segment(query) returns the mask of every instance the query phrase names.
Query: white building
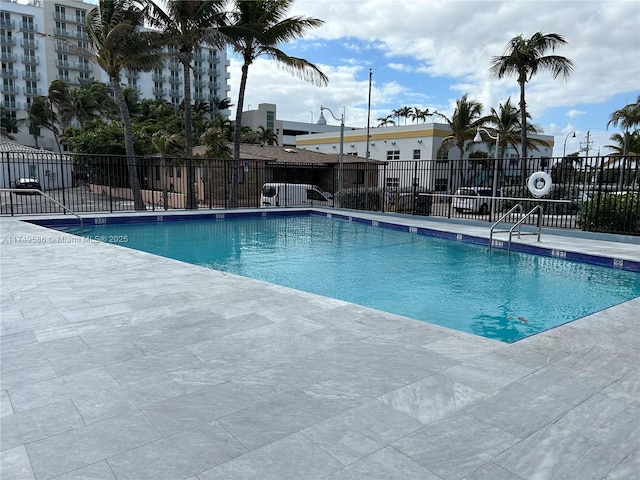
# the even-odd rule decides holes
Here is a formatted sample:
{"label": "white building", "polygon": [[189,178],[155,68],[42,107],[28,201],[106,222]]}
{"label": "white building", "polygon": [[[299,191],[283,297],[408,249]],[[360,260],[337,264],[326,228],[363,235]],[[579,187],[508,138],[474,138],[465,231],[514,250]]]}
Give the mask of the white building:
{"label": "white building", "polygon": [[[278,138],[278,145],[285,147],[295,147],[297,136],[319,133],[339,132],[341,126],[327,125],[322,115],[316,123],[297,122],[285,120],[281,120],[277,118],[277,108],[275,104],[267,103],[259,103],[258,109],[243,111],[242,116],[242,125],[257,131],[262,126],[275,132]],[[349,126],[345,129],[351,129]]]}
{"label": "white building", "polygon": [[[26,4],[10,0],[3,0],[0,15],[0,41],[2,69],[2,107],[12,117],[18,120],[27,119],[27,113],[35,97],[46,94],[51,80],[64,79],[72,88],[80,86],[80,80],[93,78],[108,84],[110,80],[97,65],[71,52],[68,41],[82,48],[88,48],[88,39],[85,29],[85,18],[96,4],[77,0],[31,0]],[[214,99],[226,99],[230,90],[228,67],[230,63],[227,59],[225,50],[203,47],[195,50],[192,68],[192,101],[204,101],[212,103]],[[122,81],[125,85],[138,89],[142,98],[165,99],[177,107],[182,102],[184,81],[182,64],[169,60],[163,68],[150,72],[123,72]],[[23,123],[15,140],[25,145],[34,145],[34,139],[28,132],[28,127]],[[38,144],[53,151],[56,147],[50,133],[43,130],[42,135],[50,135],[40,140]],[[37,34],[56,35],[61,41],[42,37]],[[227,110],[219,113],[227,116],[231,113]]]}
{"label": "white building", "polygon": [[[462,166],[458,161],[456,167],[467,172],[467,178],[454,177],[449,161],[460,160],[459,149],[453,144],[441,152],[442,141],[452,133],[447,124],[431,123],[372,128],[369,131],[369,158],[389,162],[387,170],[380,170],[379,186],[385,186],[389,188],[403,188],[415,186],[437,192],[445,192],[453,190],[462,183],[479,185],[484,181],[481,177],[482,171],[475,175],[468,160],[469,153],[465,150]],[[296,136],[296,147],[324,153],[338,154],[340,147],[340,137],[338,132]],[[356,155],[367,159],[367,129],[345,129],[343,147],[344,155]],[[546,135],[534,135],[538,139],[544,141],[546,145],[538,146],[538,150],[530,151],[529,168],[542,168],[550,172],[554,137]],[[512,148],[506,148],[503,161],[503,170],[516,171],[510,163],[520,162],[517,152]],[[472,150],[488,152],[492,158],[494,154],[494,143],[479,143]],[[410,162],[433,160],[427,168],[422,161],[420,171],[412,170]]]}

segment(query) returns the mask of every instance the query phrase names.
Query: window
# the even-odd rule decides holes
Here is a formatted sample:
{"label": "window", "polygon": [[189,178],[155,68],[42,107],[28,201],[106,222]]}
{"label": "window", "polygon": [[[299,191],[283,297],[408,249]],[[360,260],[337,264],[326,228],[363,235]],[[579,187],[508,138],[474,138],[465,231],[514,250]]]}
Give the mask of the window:
{"label": "window", "polygon": [[398,150],[388,150],[386,156],[387,161],[398,160],[400,159],[400,151]]}
{"label": "window", "polygon": [[267,129],[269,129],[273,131],[275,131],[275,112],[273,111],[267,111],[266,113],[266,117]]}
{"label": "window", "polygon": [[386,187],[389,188],[398,188],[400,185],[399,177],[387,177],[386,180]]}
{"label": "window", "polygon": [[419,149],[414,149],[413,152],[413,158],[414,160],[418,160],[421,159],[421,150]]}
{"label": "window", "polygon": [[438,192],[446,192],[448,183],[446,178],[438,178],[436,179],[435,180],[435,191]]}

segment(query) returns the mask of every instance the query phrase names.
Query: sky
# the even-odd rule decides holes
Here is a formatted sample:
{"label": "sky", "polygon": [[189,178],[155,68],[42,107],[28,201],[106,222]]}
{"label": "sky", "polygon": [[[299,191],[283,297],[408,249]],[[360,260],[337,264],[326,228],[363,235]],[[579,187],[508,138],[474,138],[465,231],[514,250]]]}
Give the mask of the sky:
{"label": "sky", "polygon": [[[371,128],[378,126],[379,119],[404,106],[426,108],[451,117],[456,100],[466,93],[483,104],[483,114],[488,115],[510,97],[517,106],[519,99],[519,89],[515,76],[498,80],[491,78],[488,71],[492,57],[502,55],[509,41],[518,34],[528,38],[536,32],[561,34],[568,43],[552,53],[572,59],[575,68],[568,80],[554,79],[549,73],[538,73],[526,86],[527,108],[535,124],[555,139],[554,156],[573,153],[579,151],[585,156],[589,131],[589,155],[608,154],[611,134],[620,130],[607,125],[611,113],[637,100],[640,95],[640,0],[520,1],[450,0],[296,0],[289,14],[318,18],[325,22],[321,27],[307,31],[305,37],[280,46],[288,55],[303,58],[319,67],[329,79],[328,86],[319,87],[298,78],[279,68],[273,60],[261,56],[250,66],[243,110],[256,109],[259,103],[276,103],[278,120],[317,122],[321,105],[330,108],[338,119],[344,111],[347,127],[366,127],[370,76],[371,70]],[[234,119],[241,71],[241,59],[230,52],[230,97]],[[328,124],[340,124],[325,112]]]}

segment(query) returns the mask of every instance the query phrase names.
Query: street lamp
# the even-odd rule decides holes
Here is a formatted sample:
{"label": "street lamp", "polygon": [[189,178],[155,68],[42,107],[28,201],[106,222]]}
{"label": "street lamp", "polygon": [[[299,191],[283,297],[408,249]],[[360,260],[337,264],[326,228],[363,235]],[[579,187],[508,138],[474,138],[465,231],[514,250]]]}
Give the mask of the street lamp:
{"label": "street lamp", "polygon": [[340,121],[340,139],[339,156],[339,160],[338,191],[342,190],[343,178],[343,170],[344,132],[345,125],[344,124],[344,106],[343,108],[343,112],[340,118],[336,117],[332,110],[326,107],[320,106],[321,113],[325,110],[329,112],[334,119]]}
{"label": "street lamp", "polygon": [[495,214],[497,191],[498,163],[498,154],[500,134],[496,132],[496,136],[493,136],[490,132],[483,128],[478,127],[477,132],[472,142],[478,143],[483,142],[483,140],[479,132],[482,131],[490,138],[497,141],[496,142],[494,158],[494,167],[492,187],[491,215],[491,220],[495,219]]}
{"label": "street lamp", "polygon": [[573,139],[574,137],[575,139],[576,135],[575,131],[574,131],[567,134],[564,140],[563,151],[563,158],[567,157],[566,156],[566,146],[567,140],[571,135]]}

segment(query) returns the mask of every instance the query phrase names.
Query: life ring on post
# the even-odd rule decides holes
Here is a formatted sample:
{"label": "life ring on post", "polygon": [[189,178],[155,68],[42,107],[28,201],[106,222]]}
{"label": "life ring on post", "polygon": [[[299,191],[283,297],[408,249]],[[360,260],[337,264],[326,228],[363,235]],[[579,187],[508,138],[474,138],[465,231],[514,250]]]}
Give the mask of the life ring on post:
{"label": "life ring on post", "polygon": [[550,192],[552,185],[552,179],[550,175],[545,172],[540,171],[534,173],[529,177],[527,185],[529,190],[533,196],[537,198],[542,197],[546,195]]}

